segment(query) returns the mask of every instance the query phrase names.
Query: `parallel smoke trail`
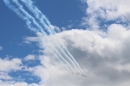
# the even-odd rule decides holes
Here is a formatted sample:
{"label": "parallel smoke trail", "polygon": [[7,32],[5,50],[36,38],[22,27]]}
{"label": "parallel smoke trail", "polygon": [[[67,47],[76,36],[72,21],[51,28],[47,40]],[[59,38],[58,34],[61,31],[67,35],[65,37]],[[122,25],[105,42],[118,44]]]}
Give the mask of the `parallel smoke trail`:
{"label": "parallel smoke trail", "polygon": [[[46,26],[43,20],[45,20],[47,22],[48,26],[48,27],[52,25],[51,24],[49,21],[42,13],[36,6],[34,6],[32,1],[30,0],[23,0],[21,1],[25,3],[25,4],[32,13],[33,11],[33,13],[36,17],[36,18],[40,20],[40,24],[41,22],[45,27],[46,29],[47,25]],[[75,64],[74,65],[76,64],[82,73],[83,73],[79,65],[74,58],[69,52],[67,48],[64,46],[62,47],[64,47],[66,51],[72,59],[71,62],[73,60]],[[64,54],[64,55],[68,57],[67,54],[64,53],[66,52],[62,51]],[[52,31],[53,31],[53,32],[52,32],[50,32],[50,31],[50,29],[49,32],[52,33],[50,34],[55,33],[53,30],[52,29],[51,31]],[[62,50],[61,47],[59,48]],[[69,60],[70,60],[70,59],[69,58]],[[76,68],[77,68],[77,67],[76,66]],[[48,29],[49,29],[49,28],[48,28]]]}
{"label": "parallel smoke trail", "polygon": [[[21,4],[19,4],[18,0],[13,0],[19,7],[19,9],[29,17],[32,19],[33,19],[34,24],[36,24],[36,26],[37,26],[42,30],[42,27],[39,25],[38,24],[33,17],[24,10]],[[55,49],[55,50],[64,61],[68,64],[71,69],[72,69],[72,68],[68,62],[61,56],[59,52]],[[42,31],[43,32],[45,33],[46,32]]]}
{"label": "parallel smoke trail", "polygon": [[74,58],[70,53],[66,47],[65,46],[61,46],[66,50],[67,53],[75,63],[78,67],[82,73],[83,74],[85,75],[77,62]]}
{"label": "parallel smoke trail", "polygon": [[[26,23],[28,27],[29,28],[36,28],[32,26],[31,23],[31,22],[28,17],[25,16],[25,14],[21,13],[20,10],[16,9],[16,7],[10,4],[10,0],[4,0],[5,3],[7,7],[14,11],[19,17],[26,21]],[[33,29],[33,30],[34,30],[35,29]]]}
{"label": "parallel smoke trail", "polygon": [[55,56],[64,67],[70,72],[73,72],[64,64],[66,63],[63,63],[59,57],[52,51],[54,50],[52,50],[48,47],[46,48],[48,48],[50,52],[53,52],[51,53],[55,55]]}
{"label": "parallel smoke trail", "polygon": [[19,0],[12,0],[18,7],[22,13],[24,13],[29,19],[30,17],[30,19],[39,29],[42,33],[47,34],[45,32],[40,25],[36,22],[35,18],[32,17],[28,12],[24,10],[23,6],[17,1]]}
{"label": "parallel smoke trail", "polygon": [[[34,22],[34,25],[38,26],[41,30],[40,32],[45,33],[46,34],[38,24],[33,17],[24,10],[21,4],[19,4],[18,0],[13,0],[14,3],[15,1],[16,6],[17,4],[19,8],[18,10],[15,6],[11,5],[10,1],[8,0],[4,0],[5,4],[12,10],[20,17],[25,20],[26,20],[27,26],[32,30],[33,27],[29,27],[32,25],[28,25],[32,23],[30,22]],[[71,70],[72,68],[69,63],[61,56],[59,52],[55,49],[56,51],[60,56],[61,57],[62,57],[62,59],[70,66]],[[31,20],[28,18],[30,18],[34,21],[29,21]],[[23,15],[19,14],[21,13],[25,15]],[[56,55],[56,57],[57,57],[57,56]],[[59,58],[59,57],[58,56],[58,58]],[[68,69],[67,68],[67,70],[68,70]]]}
{"label": "parallel smoke trail", "polygon": [[74,66],[74,68],[75,66],[77,70],[81,73],[82,73],[77,67],[75,64],[70,58],[63,50],[59,45],[58,47],[61,51],[67,58]]}
{"label": "parallel smoke trail", "polygon": [[54,50],[65,63],[68,64],[68,65],[71,69],[74,73],[75,72],[67,60],[65,59],[64,58],[54,46],[55,45],[52,45],[50,41],[48,41],[50,40],[46,38],[49,43],[47,44],[50,44],[52,46],[52,50]]}
{"label": "parallel smoke trail", "polygon": [[[24,10],[23,6],[17,1],[19,0],[12,0],[18,7],[17,9],[15,6],[11,5],[10,0],[2,0],[5,2],[6,6],[7,6],[12,10],[20,17],[24,20],[25,20],[28,27],[30,29],[36,32],[40,31],[41,32],[45,34],[47,37],[47,33],[44,31],[48,31],[49,34],[55,34],[56,32],[51,28],[49,27],[52,26],[50,22],[45,16],[46,15],[43,15],[41,11],[35,6],[34,6],[32,1],[30,0],[21,0],[24,4],[25,2],[26,7],[31,11],[40,22],[42,25],[43,26],[39,25],[39,24],[35,19],[35,18],[31,16],[28,12]],[[59,47],[62,52],[73,64],[76,68],[80,70],[82,74],[84,74],[81,69],[79,65],[74,58],[70,53],[67,48],[63,45],[62,46],[60,45]],[[61,57],[63,56],[57,51],[58,50],[54,48],[54,49],[61,58],[69,65],[72,70],[73,70],[69,63],[63,58],[65,57]],[[69,58],[70,56],[71,58],[71,59]],[[40,29],[37,29],[38,28]],[[57,55],[56,56],[57,58]]]}
{"label": "parallel smoke trail", "polygon": [[[37,7],[33,5],[33,2],[31,0],[21,0],[22,2],[25,3],[25,4],[28,8],[36,16],[36,18],[39,19],[41,24],[43,24],[44,27],[46,28],[49,29],[48,31],[49,33],[54,34],[55,32],[53,30],[49,29],[49,26],[51,26],[51,23],[48,21],[48,19],[45,17],[45,15],[42,14],[42,12]],[[76,60],[74,58],[71,60],[70,58],[68,58],[67,54],[65,54],[65,52],[61,49],[61,47],[60,47],[61,50],[67,58],[71,61],[76,68],[77,68],[74,63],[75,62],[77,66],[81,69],[79,65],[78,66]],[[43,20],[45,20],[47,22],[48,26],[45,23]],[[66,50],[68,52],[68,49]],[[74,60],[72,61],[72,60]],[[73,62],[73,61],[75,61]],[[50,32],[51,31],[51,32]],[[69,53],[70,54],[70,53]],[[82,71],[82,70],[81,71]]]}
{"label": "parallel smoke trail", "polygon": [[64,58],[56,49],[54,49],[56,52],[62,59],[63,60],[66,62],[73,72],[75,72],[71,66]]}
{"label": "parallel smoke trail", "polygon": [[35,6],[34,6],[32,1],[30,0],[21,0],[26,6],[35,16],[40,22],[44,28],[45,29],[47,30],[49,34],[55,34],[55,31],[54,31],[50,28],[51,24],[48,20],[44,14],[42,14],[42,12]]}
{"label": "parallel smoke trail", "polygon": [[[28,12],[24,10],[22,5],[20,4],[19,3],[17,0],[11,0],[12,1],[19,7],[16,8],[15,6],[11,5],[10,0],[5,0],[4,1],[6,5],[7,6],[12,10],[21,18],[26,21],[26,23],[29,29],[30,29],[37,32],[39,31],[45,34],[47,34],[43,31],[42,27],[40,27],[36,21]],[[36,25],[36,27],[32,27],[34,26],[30,23],[34,23],[32,24]],[[37,26],[39,29],[38,31],[36,28]]]}

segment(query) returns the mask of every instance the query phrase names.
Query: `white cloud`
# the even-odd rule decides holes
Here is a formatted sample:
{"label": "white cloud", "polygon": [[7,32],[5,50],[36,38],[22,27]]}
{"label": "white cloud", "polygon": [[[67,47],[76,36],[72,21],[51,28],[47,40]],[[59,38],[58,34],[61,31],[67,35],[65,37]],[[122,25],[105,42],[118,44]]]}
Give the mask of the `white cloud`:
{"label": "white cloud", "polygon": [[[101,86],[111,86],[117,86],[130,85],[129,81],[130,77],[129,74],[130,72],[129,67],[130,58],[129,60],[130,54],[129,55],[130,47],[130,40],[129,42],[130,34],[130,30],[120,24],[111,24],[108,28],[108,32],[103,32],[99,30],[75,30],[65,31],[57,34],[53,36],[49,36],[49,41],[50,39],[51,43],[46,42],[47,46],[51,46],[52,48],[52,44],[54,44],[63,43],[67,46],[70,51],[74,56],[84,71],[88,71],[88,73],[86,73],[89,77],[85,78],[81,76],[74,75],[68,72],[65,68],[61,66],[61,63],[56,61],[54,55],[46,48],[44,51],[44,56],[40,58],[40,60],[43,66],[38,66],[32,69],[31,71],[33,71],[35,75],[41,78],[41,83],[45,86],[62,86],[66,85],[73,86],[83,86],[87,84],[90,86],[100,85]],[[40,33],[40,37],[38,37],[42,39],[38,41],[40,45],[38,45],[42,48],[45,47],[45,38],[43,41],[43,37]],[[35,41],[37,40],[32,40]]]}
{"label": "white cloud", "polygon": [[126,22],[125,23],[127,22],[128,23],[130,19],[130,9],[129,11],[130,5],[129,7],[130,0],[102,0],[104,1],[100,0],[81,0],[84,1],[87,5],[88,3],[88,8],[86,9],[86,13],[87,17],[84,17],[83,20],[84,20],[83,25],[89,25],[90,27],[90,28],[94,29],[98,29],[100,28],[99,23],[108,21],[117,21],[114,23],[119,23],[124,22],[122,23]]}
{"label": "white cloud", "polygon": [[[67,86],[65,85],[72,86],[85,86],[86,84],[90,86],[94,86],[98,85],[103,86],[120,86],[129,85],[130,83],[129,84],[130,74],[129,76],[130,70],[129,71],[130,65],[129,67],[130,58],[129,60],[130,54],[129,55],[130,47],[130,40],[129,42],[130,36],[130,32],[127,28],[120,24],[111,24],[108,28],[108,32],[103,32],[99,30],[75,30],[65,31],[49,37],[50,42],[45,42],[45,37],[40,34],[40,35],[39,40],[40,38],[42,39],[38,41],[40,45],[38,46],[42,49],[44,48],[46,43],[48,44],[45,46],[51,46],[50,48],[45,48],[43,52],[44,52],[44,55],[40,57],[41,65],[29,69],[29,71],[33,72],[34,74],[40,78],[41,78],[41,82],[40,83],[45,86]],[[52,45],[57,46],[55,45],[59,43],[64,43],[80,65],[83,70],[86,71],[87,78],[85,78],[79,75],[79,76],[75,74],[72,74],[65,69],[60,62],[58,62],[56,58],[49,49],[53,49],[52,48]],[[28,40],[30,41],[34,41],[36,42],[37,40]]]}
{"label": "white cloud", "polygon": [[42,86],[34,83],[30,84],[29,84],[25,82],[20,82],[8,81],[9,82],[1,81],[0,79],[0,86]]}
{"label": "white cloud", "polygon": [[28,55],[24,58],[26,61],[31,60],[35,60],[35,55],[30,55],[32,54]]}
{"label": "white cloud", "polygon": [[6,80],[10,80],[13,78],[9,76],[8,73],[12,71],[20,70],[21,69],[21,65],[22,63],[20,59],[16,58],[10,60],[8,59],[1,59],[0,57],[0,81],[2,79]]}
{"label": "white cloud", "polygon": [[16,70],[21,69],[20,65],[22,64],[21,60],[17,58],[15,58],[11,60],[5,59],[1,59],[0,57],[0,71],[5,71]]}
{"label": "white cloud", "polygon": [[9,73],[5,72],[0,71],[0,79],[11,80],[12,78],[7,74]]}
{"label": "white cloud", "polygon": [[[40,84],[44,85],[45,86],[77,86],[87,86],[85,85],[92,86],[127,86],[130,84],[129,79],[130,81],[130,69],[129,71],[130,66],[129,61],[130,63],[130,52],[129,54],[130,48],[130,34],[129,25],[125,25],[120,22],[126,23],[128,22],[130,18],[129,16],[130,10],[126,8],[129,8],[129,0],[113,0],[103,0],[105,1],[99,0],[85,0],[88,5],[88,9],[87,7],[86,12],[87,17],[84,17],[84,20],[83,25],[87,25],[86,24],[90,26],[90,30],[71,30],[58,33],[54,35],[48,36],[48,38],[39,33],[38,34],[39,37],[30,37],[26,38],[27,43],[28,42],[39,42],[39,47],[44,50],[40,52],[44,52],[44,55],[40,57],[41,65],[27,69],[31,72],[33,72],[34,75],[38,76],[41,80]],[[51,51],[55,45],[56,49],[58,44],[65,44],[68,48],[69,50],[76,59],[77,61],[88,77],[86,78],[85,78],[81,76],[77,76],[76,74],[72,74],[65,69],[61,64],[61,63],[57,61],[55,56],[54,55]],[[106,26],[105,27],[108,31],[104,32],[98,29],[103,29],[102,26]],[[107,25],[104,23],[109,21],[113,21],[114,22]],[[105,24],[100,24],[103,23]]]}
{"label": "white cloud", "polygon": [[[41,86],[35,83],[28,84],[27,82],[23,82],[15,81],[14,78],[9,75],[9,72],[14,71],[21,70],[25,70],[21,68],[23,67],[22,64],[22,60],[17,58],[9,59],[8,58],[2,59],[0,57],[0,86]],[[28,56],[30,56],[29,54]]]}

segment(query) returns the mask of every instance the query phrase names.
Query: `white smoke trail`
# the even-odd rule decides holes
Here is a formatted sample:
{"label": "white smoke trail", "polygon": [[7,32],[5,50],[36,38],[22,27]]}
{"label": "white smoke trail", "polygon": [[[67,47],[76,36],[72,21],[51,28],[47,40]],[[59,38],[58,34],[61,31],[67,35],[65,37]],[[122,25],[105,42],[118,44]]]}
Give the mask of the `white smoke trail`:
{"label": "white smoke trail", "polygon": [[[35,6],[34,6],[32,1],[30,0],[21,0],[24,4],[25,2],[25,4],[31,12],[35,15],[38,20],[40,20],[40,23],[46,28],[47,28],[49,33],[54,34],[55,33],[52,29],[51,30],[49,26],[51,26],[51,24],[45,16],[46,15],[42,14],[42,12]],[[63,48],[62,50],[60,46],[60,49],[68,59],[72,62],[75,67],[79,70],[75,64],[67,55],[66,53],[65,55],[65,51],[64,53]],[[47,22],[48,26],[45,24],[44,20]],[[75,60],[74,59],[74,61],[75,61]],[[80,70],[80,72],[81,72],[81,71]]]}
{"label": "white smoke trail", "polygon": [[74,58],[70,53],[68,50],[65,46],[61,46],[63,47],[63,50],[64,48],[67,54],[68,54],[78,67],[82,73],[84,76],[85,74],[84,73],[77,62]]}
{"label": "white smoke trail", "polygon": [[56,55],[52,49],[51,51],[51,48],[46,46],[46,49],[47,47],[49,51],[52,52],[52,53],[59,61],[68,71],[72,73],[72,71],[65,65],[66,64],[62,62],[64,61],[60,61],[62,60],[58,57],[57,53]]}
{"label": "white smoke trail", "polygon": [[70,58],[63,50],[58,44],[58,47],[65,56],[66,58],[67,56],[67,58],[74,66],[80,73],[82,73],[72,60]]}
{"label": "white smoke trail", "polygon": [[32,28],[34,31],[34,28],[31,24],[31,22],[28,17],[27,17],[17,9],[16,8],[16,7],[10,4],[10,0],[4,0],[5,3],[7,7],[8,7],[12,10],[21,18],[26,21],[26,23],[28,27],[28,28]]}
{"label": "white smoke trail", "polygon": [[[40,28],[41,30],[40,32],[44,33],[47,35],[42,29],[42,27],[36,22],[35,19],[23,9],[22,5],[18,2],[18,0],[13,0],[14,3],[18,6],[19,9],[18,9],[16,7],[10,4],[10,1],[9,0],[4,0],[5,3],[6,3],[6,4],[10,9],[13,10],[14,12],[17,13],[18,16],[21,17],[22,19],[26,20],[27,24],[29,28],[32,29],[32,27],[29,27],[29,24],[31,24],[31,22],[34,22],[34,25],[35,25]],[[61,58],[69,65],[69,67],[73,70],[70,64],[60,54],[56,49],[55,50]],[[32,21],[29,20],[32,19]],[[21,15],[24,14],[24,15]],[[23,13],[21,14],[21,13]],[[29,18],[31,18],[29,19]],[[30,23],[28,24],[28,23]],[[30,26],[32,26],[30,25]]]}
{"label": "white smoke trail", "polygon": [[[33,17],[26,12],[23,8],[21,4],[19,4],[18,0],[13,0],[19,7],[20,10],[28,16],[26,17],[31,17],[29,18],[33,19],[34,24],[36,24],[41,30],[41,26],[39,25],[38,24]],[[69,63],[61,56],[59,52],[55,49],[55,50],[60,56],[69,66],[70,67],[71,67],[71,70],[72,68]],[[42,32],[43,32],[43,31],[42,30]]]}
{"label": "white smoke trail", "polygon": [[75,72],[70,64],[59,52],[55,47],[56,46],[52,45],[48,38],[49,37],[46,37],[46,41],[48,41],[48,44],[52,47],[50,49],[54,50],[56,54],[57,52],[58,55],[56,56],[59,56],[71,69],[74,73],[75,73]]}
{"label": "white smoke trail", "polygon": [[65,63],[70,67],[73,72],[75,72],[69,62],[65,59],[64,58],[55,48],[53,48],[54,50]]}
{"label": "white smoke trail", "polygon": [[[20,17],[24,20],[25,20],[28,27],[30,29],[34,31],[37,31],[37,28],[36,27],[38,27],[40,32],[45,33],[43,34],[47,35],[45,31],[44,30],[44,29],[48,29],[48,32],[51,34],[55,34],[55,31],[54,31],[50,28],[51,24],[47,18],[42,13],[38,8],[34,6],[32,1],[31,0],[27,0],[27,2],[24,0],[22,0],[28,8],[36,17],[40,22],[42,25],[43,23],[43,27],[42,27],[36,22],[35,18],[32,17],[28,12],[24,10],[22,6],[18,1],[19,0],[11,0],[19,7],[17,8],[14,6],[10,4],[10,0],[4,0],[5,4],[12,10]],[[64,46],[62,46],[66,52],[66,54],[61,48],[60,46],[60,48],[64,54],[64,55],[68,57],[68,54],[71,58],[70,60],[70,58],[68,59],[72,62],[73,59],[74,63],[73,61],[74,66],[76,64],[81,71],[83,73],[79,65],[74,58],[69,52],[67,48]],[[62,56],[56,49],[54,49],[61,58],[72,68],[70,65]],[[32,23],[36,26],[35,28],[34,26],[33,28]]]}
{"label": "white smoke trail", "polygon": [[51,23],[50,23],[44,14],[42,14],[42,12],[35,6],[34,6],[32,1],[30,0],[21,0],[26,6],[35,16],[40,22],[43,27],[43,28],[47,30],[49,34],[53,34],[56,32],[54,31],[50,28]]}
{"label": "white smoke trail", "polygon": [[[12,10],[21,18],[26,21],[26,23],[29,29],[30,29],[37,32],[39,31],[45,34],[46,34],[43,30],[41,26],[39,26],[35,19],[26,11],[24,10],[22,5],[20,4],[19,4],[18,0],[11,0],[13,2],[19,7],[16,8],[15,6],[11,5],[10,0],[5,0],[4,1],[6,5],[7,6]],[[35,27],[34,28],[32,24],[31,26],[32,22],[35,26],[37,26]],[[38,28],[40,29],[36,29],[36,28],[37,27]]]}
{"label": "white smoke trail", "polygon": [[[20,0],[25,3],[25,4],[28,8],[36,16],[37,19],[40,20],[40,22],[43,26],[49,30],[49,33],[51,33],[51,34],[55,34],[55,32],[50,28],[51,24],[48,19],[45,17],[45,15],[42,14],[42,12],[37,7],[33,5],[33,2],[31,0]],[[78,70],[80,69],[80,73],[82,72],[83,75],[82,69],[80,68],[79,64],[77,63],[73,56],[69,53],[68,49],[65,46],[63,46],[65,48],[65,50],[69,55],[73,59],[71,60],[70,58],[68,58],[67,54],[61,49],[61,47],[59,47],[60,49],[68,59],[70,60],[76,68],[78,67],[79,69]],[[48,24],[46,25],[45,22]],[[44,22],[44,21],[46,21]],[[77,64],[75,65],[75,64]],[[47,25],[48,25],[48,26]],[[73,60],[73,61],[72,61]],[[77,66],[76,66],[77,65]]]}

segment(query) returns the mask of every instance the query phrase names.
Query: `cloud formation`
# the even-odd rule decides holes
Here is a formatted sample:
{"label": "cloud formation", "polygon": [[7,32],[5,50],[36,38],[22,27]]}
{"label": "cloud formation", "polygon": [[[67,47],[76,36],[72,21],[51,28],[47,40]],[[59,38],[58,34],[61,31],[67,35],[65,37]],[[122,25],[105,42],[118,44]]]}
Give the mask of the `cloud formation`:
{"label": "cloud formation", "polygon": [[11,80],[12,79],[8,74],[9,72],[19,70],[21,69],[21,66],[20,66],[22,63],[20,59],[16,58],[10,60],[6,58],[5,59],[1,59],[0,57],[0,81],[2,79],[7,80]]}
{"label": "cloud formation", "polygon": [[[57,66],[56,64],[54,64],[53,58],[52,60],[53,55],[46,57],[47,58],[51,60],[53,62],[48,62],[48,60],[44,60],[42,59],[40,60],[45,67],[39,66],[35,69],[34,73],[40,77],[41,77],[41,81],[44,82],[45,86],[58,86],[66,84],[70,86],[76,85],[77,86],[83,86],[87,84],[90,86],[100,85],[101,86],[106,86],[106,82],[108,85],[109,86],[121,86],[129,84],[130,75],[129,77],[130,69],[129,71],[130,66],[129,61],[130,63],[129,45],[130,31],[125,28],[121,25],[117,24],[112,24],[112,25],[108,27],[108,30],[106,34],[105,32],[106,37],[103,36],[97,33],[104,33],[101,31],[96,32],[98,31],[81,30],[77,30],[65,31],[54,36],[58,39],[64,40],[65,44],[68,46],[70,51],[74,56],[86,73],[88,77],[86,78],[75,75],[73,77],[73,73],[71,76],[69,72],[67,74],[65,69],[62,69],[60,70],[58,65],[62,65],[59,62]],[[47,50],[45,50],[47,54],[51,53]],[[63,83],[57,83],[58,81]],[[44,73],[41,75],[42,71]],[[79,79],[82,80],[78,82]],[[116,31],[118,28],[118,34],[117,31]],[[57,77],[55,78],[52,77]]]}
{"label": "cloud formation", "polygon": [[97,29],[101,28],[101,25],[105,27],[109,22],[109,24],[114,23],[123,23],[127,24],[130,20],[130,15],[129,17],[130,11],[128,8],[130,7],[128,3],[130,3],[130,0],[105,0],[104,1],[100,0],[80,0],[83,1],[88,4],[88,8],[86,9],[86,13],[87,17],[85,17],[82,19],[86,22],[83,22],[83,26],[84,25],[90,26],[91,29]]}

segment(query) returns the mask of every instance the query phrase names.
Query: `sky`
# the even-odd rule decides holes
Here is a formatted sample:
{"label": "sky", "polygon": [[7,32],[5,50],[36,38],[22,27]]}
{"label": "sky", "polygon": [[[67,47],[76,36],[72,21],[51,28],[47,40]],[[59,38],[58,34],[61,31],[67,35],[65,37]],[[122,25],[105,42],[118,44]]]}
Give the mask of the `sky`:
{"label": "sky", "polygon": [[[37,7],[46,17],[45,17],[50,23],[49,27],[50,28],[57,33],[46,35],[41,31],[37,31],[33,30],[33,26],[37,30],[38,30],[37,26],[33,25],[34,23],[30,18],[31,24],[28,24],[26,19],[21,18],[12,10],[3,2],[7,0],[0,0],[0,62],[0,86],[128,86],[130,83],[130,40],[129,42],[130,36],[130,4],[129,6],[130,0],[68,0],[30,0],[34,2],[33,5]],[[67,64],[63,64],[64,61],[58,61],[57,56],[59,52],[62,56],[61,57],[65,58],[64,52],[67,53],[67,49],[72,56],[73,56],[77,63],[80,67],[77,71],[74,65],[70,63],[71,68]],[[21,1],[23,0],[18,0],[20,3],[28,13],[34,16],[25,5]],[[17,7],[16,9],[21,9],[14,4],[16,3],[10,3]],[[36,19],[36,22],[40,23],[40,19]],[[17,0],[8,0],[12,2]],[[67,68],[73,69],[68,71]],[[42,30],[46,29],[43,26]],[[86,75],[87,77],[81,76]],[[47,34],[47,30],[45,31]]]}

